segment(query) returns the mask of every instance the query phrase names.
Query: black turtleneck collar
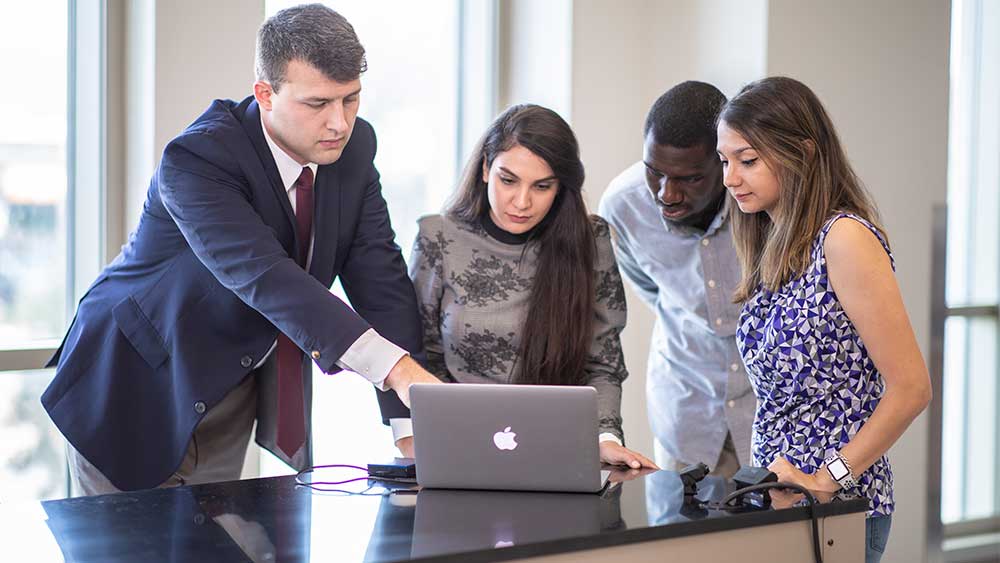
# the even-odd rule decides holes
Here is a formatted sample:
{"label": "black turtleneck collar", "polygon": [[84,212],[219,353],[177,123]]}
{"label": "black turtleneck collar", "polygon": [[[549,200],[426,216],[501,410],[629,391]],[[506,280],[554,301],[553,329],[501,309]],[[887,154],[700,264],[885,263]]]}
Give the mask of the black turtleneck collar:
{"label": "black turtleneck collar", "polygon": [[490,215],[489,210],[481,217],[481,223],[488,235],[501,243],[515,245],[522,245],[528,242],[537,227],[537,226],[521,234],[515,234],[504,230],[495,224]]}

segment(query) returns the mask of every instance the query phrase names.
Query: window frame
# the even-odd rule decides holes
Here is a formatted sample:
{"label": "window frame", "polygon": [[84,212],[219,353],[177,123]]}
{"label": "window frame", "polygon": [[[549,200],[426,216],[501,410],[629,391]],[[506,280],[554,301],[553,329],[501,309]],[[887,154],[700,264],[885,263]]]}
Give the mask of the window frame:
{"label": "window frame", "polygon": [[[935,206],[933,226],[931,332],[930,366],[933,386],[936,391],[929,410],[928,475],[928,529],[929,561],[964,561],[993,556],[1000,545],[1000,474],[994,467],[994,502],[998,513],[990,517],[967,519],[945,524],[942,519],[942,469],[944,412],[943,397],[945,371],[946,325],[949,319],[990,319],[1000,324],[1000,303],[965,303],[949,306],[947,291],[948,261],[949,210],[947,205]],[[958,0],[953,7],[952,62],[954,67],[957,55],[977,69],[982,65],[984,34],[990,32],[983,29],[983,0]],[[959,87],[978,93],[982,86],[980,73],[976,70]],[[958,119],[954,105],[965,100],[956,100],[955,69],[952,73],[952,119]],[[980,158],[1000,158],[1000,155],[981,155],[977,153],[968,164],[973,173],[978,166]],[[978,204],[971,196],[960,209],[951,210],[970,212]],[[955,167],[959,164],[950,158],[950,182],[958,182]],[[995,399],[1000,419],[1000,372]],[[972,123],[979,121],[978,105],[967,118]],[[950,227],[952,235],[956,229],[972,229],[972,223],[965,225],[955,224]],[[957,45],[955,30],[962,25],[961,45]],[[950,144],[969,141],[975,147],[976,139],[953,139]],[[996,436],[995,452],[1000,452],[1000,431]],[[963,357],[968,358],[974,353],[967,345]],[[968,343],[971,328],[965,327],[965,338]],[[974,234],[969,231],[964,239],[972,241]],[[963,420],[963,434],[970,421]]]}
{"label": "window frame", "polygon": [[[947,205],[937,205],[934,210],[932,260],[932,287],[930,368],[933,387],[936,391],[929,409],[928,486],[928,543],[930,551],[929,561],[964,561],[995,553],[1000,542],[994,541],[975,545],[974,536],[987,537],[1000,531],[1000,516],[964,520],[946,524],[942,520],[941,514],[942,498],[943,386],[945,367],[945,326],[949,318],[987,318],[1000,319],[1000,305],[983,305],[948,307],[946,303]],[[996,490],[1000,492],[1000,471],[995,471]]]}
{"label": "window frame", "polygon": [[[107,104],[107,0],[92,2],[68,0],[67,83],[67,132],[66,155],[67,190],[66,198],[67,220],[67,273],[64,281],[66,294],[66,327],[71,320],[77,301],[102,268],[106,256],[107,192],[105,188],[107,164],[106,128]],[[0,372],[37,370],[44,367],[59,345],[62,334],[51,339],[37,341],[21,347],[0,347]],[[97,108],[93,113],[84,108]]]}

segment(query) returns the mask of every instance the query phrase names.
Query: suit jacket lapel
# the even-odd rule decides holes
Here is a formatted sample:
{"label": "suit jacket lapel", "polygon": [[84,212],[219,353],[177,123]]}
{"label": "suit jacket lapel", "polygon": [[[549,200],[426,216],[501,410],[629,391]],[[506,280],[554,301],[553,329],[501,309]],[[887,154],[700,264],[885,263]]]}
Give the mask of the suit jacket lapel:
{"label": "suit jacket lapel", "polygon": [[[338,165],[334,164],[319,167],[314,185],[314,217],[313,226],[314,246],[309,272],[327,286],[332,284],[336,253],[340,206],[340,182]],[[292,250],[297,251],[298,245],[309,243],[299,241],[294,213],[273,157],[263,133],[258,103],[254,100],[249,103],[243,121],[243,126],[265,168],[271,186],[285,213],[289,228],[295,239],[295,245]]]}
{"label": "suit jacket lapel", "polygon": [[263,163],[270,184],[284,212],[296,241],[296,249],[298,244],[295,216],[287,192],[284,187],[274,159],[263,133],[259,107],[255,100],[250,102],[242,123],[248,135],[257,154]]}

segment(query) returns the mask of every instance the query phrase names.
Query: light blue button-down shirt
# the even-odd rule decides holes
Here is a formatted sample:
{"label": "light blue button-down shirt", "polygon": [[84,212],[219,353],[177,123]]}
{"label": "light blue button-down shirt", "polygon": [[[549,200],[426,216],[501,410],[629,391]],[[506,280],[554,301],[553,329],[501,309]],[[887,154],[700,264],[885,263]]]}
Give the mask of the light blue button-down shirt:
{"label": "light blue button-down shirt", "polygon": [[714,469],[727,435],[731,433],[741,465],[749,464],[750,435],[756,402],[734,339],[741,306],[731,301],[741,274],[727,220],[729,199],[706,231],[675,225],[665,220],[645,182],[643,162],[637,162],[612,181],[600,202],[600,213],[613,227],[618,265],[643,300],[657,314],[649,351],[646,391],[650,423],[657,445],[678,462],[704,462]]}

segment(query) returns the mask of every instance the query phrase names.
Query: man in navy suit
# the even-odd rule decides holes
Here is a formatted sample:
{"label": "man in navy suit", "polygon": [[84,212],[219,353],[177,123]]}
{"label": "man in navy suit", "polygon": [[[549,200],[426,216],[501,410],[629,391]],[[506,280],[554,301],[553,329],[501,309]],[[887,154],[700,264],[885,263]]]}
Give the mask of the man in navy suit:
{"label": "man in navy suit", "polygon": [[[438,382],[407,354],[420,352],[421,334],[415,295],[392,231],[374,160],[376,141],[372,126],[357,116],[365,52],[348,21],[334,11],[316,4],[286,9],[265,22],[258,32],[254,94],[241,102],[218,100],[166,147],[150,185],[140,222],[117,258],[98,277],[79,304],[77,315],[52,363],[58,366],[55,378],[42,397],[42,403],[67,440],[71,474],[79,491],[88,494],[239,478],[253,422],[257,420],[257,441],[297,469],[310,465],[311,363],[332,374],[344,368],[359,373],[378,387],[383,419],[405,416],[409,384]],[[328,292],[338,275],[355,311]]]}

